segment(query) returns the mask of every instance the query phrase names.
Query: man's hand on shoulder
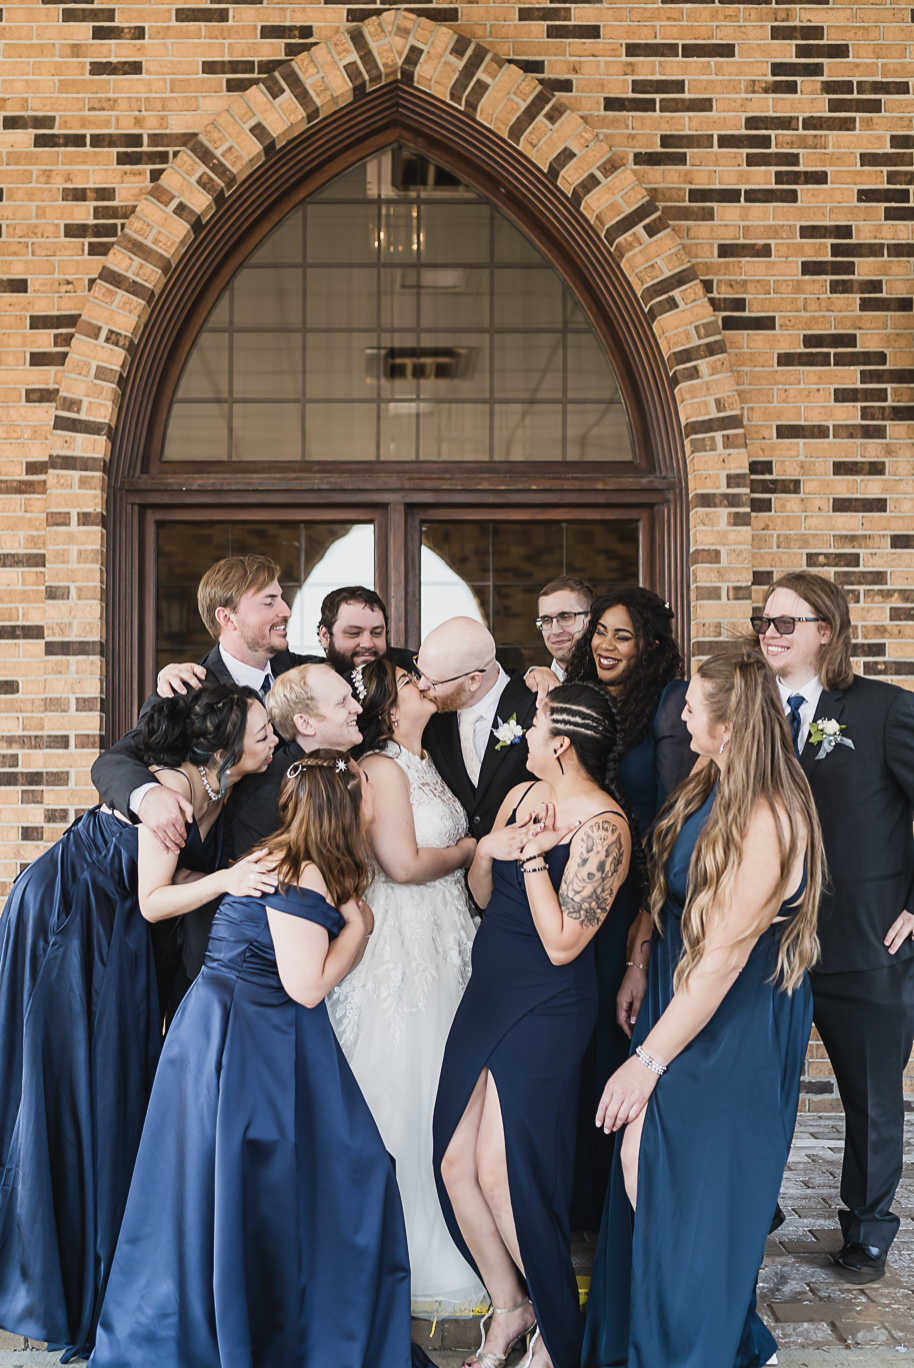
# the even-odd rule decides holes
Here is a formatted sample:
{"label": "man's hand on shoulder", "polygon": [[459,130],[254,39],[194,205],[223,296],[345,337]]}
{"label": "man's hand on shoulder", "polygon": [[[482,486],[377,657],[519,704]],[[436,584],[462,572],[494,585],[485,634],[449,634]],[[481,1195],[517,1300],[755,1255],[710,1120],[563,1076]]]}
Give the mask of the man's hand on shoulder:
{"label": "man's hand on shoulder", "polygon": [[141,802],[137,815],[141,822],[170,854],[178,854],[185,845],[186,835],[186,823],[193,820],[194,812],[192,804],[172,789],[158,784],[146,793]]}
{"label": "man's hand on shoulder", "polygon": [[170,663],[158,672],[156,688],[158,694],[163,698],[172,698],[175,694],[186,695],[188,687],[196,691],[207,676],[206,668],[196,663]]}
{"label": "man's hand on shoulder", "polygon": [[908,937],[914,935],[914,914],[904,909],[889,929],[884,942],[890,954],[894,955]]}
{"label": "man's hand on shoulder", "polygon": [[560,683],[555,673],[548,667],[542,666],[535,666],[526,672],[524,677],[528,688],[537,695],[537,706],[541,705],[543,700],[549,692]]}

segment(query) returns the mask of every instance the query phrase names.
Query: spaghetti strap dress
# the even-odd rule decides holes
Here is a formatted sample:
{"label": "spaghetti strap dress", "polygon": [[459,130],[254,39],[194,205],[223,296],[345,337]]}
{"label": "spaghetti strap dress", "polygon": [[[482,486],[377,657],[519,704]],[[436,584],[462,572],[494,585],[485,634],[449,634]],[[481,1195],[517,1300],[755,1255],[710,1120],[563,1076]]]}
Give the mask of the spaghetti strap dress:
{"label": "spaghetti strap dress", "polygon": [[[526,1281],[540,1331],[555,1368],[578,1368],[583,1323],[571,1254],[569,1217],[577,1125],[580,1064],[597,1019],[597,984],[593,941],[570,963],[555,966],[548,957],[535,926],[518,865],[512,861],[494,861],[492,895],[473,944],[471,977],[446,1044],[433,1121],[433,1152],[439,1198],[451,1235],[469,1262],[473,1260],[458,1225],[441,1177],[441,1161],[483,1070],[488,1069],[497,1087],[504,1128],[511,1204]],[[563,843],[544,854],[553,888],[558,889],[568,860],[569,846]]]}
{"label": "spaghetti strap dress", "polygon": [[[757,941],[746,964],[709,1023],[671,1063],[647,1103],[639,1154],[637,1212],[629,1205],[617,1145],[591,1281],[582,1364],[588,1368],[754,1368],[770,1361],[777,1345],[756,1311],[755,1286],[795,1127],[801,1073],[811,1029],[812,1007],[808,975],[790,996],[775,981],[779,944],[786,922],[774,923]],[[653,945],[647,995],[634,1032],[633,1049],[643,1041],[673,997],[673,976],[683,948],[681,922],[693,849],[713,806],[716,790],[683,825],[667,863],[668,896],[663,910],[663,935]],[[786,918],[806,887],[804,880],[779,911]]]}
{"label": "spaghetti strap dress", "polygon": [[[0,922],[0,1291],[0,1327],[64,1350],[63,1363],[89,1351],[118,1233],[163,1035],[151,927],[142,917],[137,898],[137,829],[102,809],[92,809],[17,879]],[[178,865],[204,873],[217,867],[222,823],[217,820],[204,841],[193,822]]]}
{"label": "spaghetti strap dress", "polygon": [[260,897],[224,897],[214,919],[204,965],[176,1012],[160,1061],[98,1331],[93,1368],[334,1368],[403,1368],[430,1361],[410,1344],[410,1283],[405,1229],[393,1166],[330,1024],[325,1002],[309,1009],[290,998],[280,982],[266,906],[322,926],[333,940],[344,926],[342,915],[316,892],[292,888]]}

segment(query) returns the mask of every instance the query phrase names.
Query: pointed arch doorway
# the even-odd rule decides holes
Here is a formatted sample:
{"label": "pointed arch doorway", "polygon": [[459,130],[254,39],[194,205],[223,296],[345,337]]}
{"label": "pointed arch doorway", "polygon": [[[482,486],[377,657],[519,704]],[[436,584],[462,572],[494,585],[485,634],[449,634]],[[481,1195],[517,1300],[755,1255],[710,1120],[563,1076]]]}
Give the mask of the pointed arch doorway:
{"label": "pointed arch doorway", "polygon": [[[289,547],[288,585],[295,589],[332,540],[357,524],[373,529],[376,586],[390,600],[394,639],[417,641],[420,627],[421,547],[431,547],[484,604],[507,603],[501,642],[522,656],[532,648],[516,624],[533,622],[536,588],[557,571],[583,572],[599,584],[637,576],[672,599],[684,624],[687,616],[685,442],[669,365],[648,312],[575,196],[512,141],[466,113],[401,80],[392,80],[316,121],[227,189],[216,188],[211,217],[197,222],[156,295],[125,373],[110,465],[109,721],[114,729],[127,723],[153,676],[159,649],[178,655],[194,647],[190,548],[220,554],[240,546]],[[352,176],[374,163],[376,204],[446,220],[471,203],[490,216],[489,240],[515,238],[528,260],[410,261],[398,284],[422,300],[469,268],[488,274],[488,323],[462,315],[461,326],[405,327],[408,337],[365,336],[310,390],[305,361],[301,391],[269,395],[285,424],[278,440],[255,417],[262,394],[243,391],[259,367],[275,390],[278,372],[244,333],[258,334],[250,315],[219,312],[295,220],[319,205],[353,203]],[[558,308],[551,321],[497,318],[500,269],[539,272]],[[309,273],[341,264],[309,257],[305,246],[296,263],[303,314],[288,325],[312,355],[314,334],[359,330],[356,322],[309,329]],[[536,371],[548,388],[537,396],[504,388],[548,332],[556,364]],[[194,393],[205,349],[235,358],[239,337],[251,360],[238,391],[233,358],[206,394]],[[311,401],[342,418],[336,450],[308,448]],[[652,287],[661,313],[695,274],[681,268]],[[374,441],[347,442],[345,423],[373,407]],[[476,405],[473,441],[455,421],[426,420],[425,403],[464,419]],[[395,416],[414,428],[413,447],[384,448]],[[175,415],[207,401],[217,424],[185,421],[183,441]],[[442,398],[442,386],[474,383],[487,374],[487,392]],[[603,390],[575,390],[578,373],[596,373],[599,352]],[[472,373],[463,371],[466,333],[479,343]],[[330,309],[365,296],[329,291]],[[585,177],[598,187],[612,182],[616,167]],[[622,229],[644,237],[641,208]],[[591,356],[576,373],[568,362],[582,350]],[[524,308],[542,292],[514,290]],[[373,392],[356,400],[355,377]],[[521,559],[524,569],[512,582],[510,565]],[[262,445],[251,459],[251,433]]]}

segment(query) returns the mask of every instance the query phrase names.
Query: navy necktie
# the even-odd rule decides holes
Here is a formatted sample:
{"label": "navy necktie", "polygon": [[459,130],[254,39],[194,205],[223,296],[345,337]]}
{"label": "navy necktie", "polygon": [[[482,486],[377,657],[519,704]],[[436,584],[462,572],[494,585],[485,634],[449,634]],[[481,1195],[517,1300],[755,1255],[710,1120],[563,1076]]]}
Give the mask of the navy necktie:
{"label": "navy necktie", "polygon": [[269,691],[273,682],[272,674],[266,673],[259,690],[261,699],[264,699]]}
{"label": "navy necktie", "polygon": [[799,743],[801,724],[800,710],[807,700],[803,694],[793,694],[788,697],[789,712],[788,719],[792,735],[794,751],[798,759],[800,754]]}

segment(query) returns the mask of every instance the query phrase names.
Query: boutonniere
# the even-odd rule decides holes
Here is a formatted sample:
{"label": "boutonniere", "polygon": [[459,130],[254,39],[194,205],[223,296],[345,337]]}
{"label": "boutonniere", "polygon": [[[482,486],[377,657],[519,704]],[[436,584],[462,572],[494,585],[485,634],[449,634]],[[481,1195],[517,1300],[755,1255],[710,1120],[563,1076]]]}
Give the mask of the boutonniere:
{"label": "boutonniere", "polygon": [[525,734],[525,730],[517,723],[515,711],[508,721],[499,724],[496,728],[492,728],[492,733],[495,737],[497,742],[495,749],[499,750],[505,747],[518,744]]}
{"label": "boutonniere", "polygon": [[811,725],[809,735],[809,742],[821,746],[816,760],[824,759],[838,743],[855,750],[853,741],[840,734],[846,729],[844,724],[839,724],[835,719],[825,718],[814,721]]}

